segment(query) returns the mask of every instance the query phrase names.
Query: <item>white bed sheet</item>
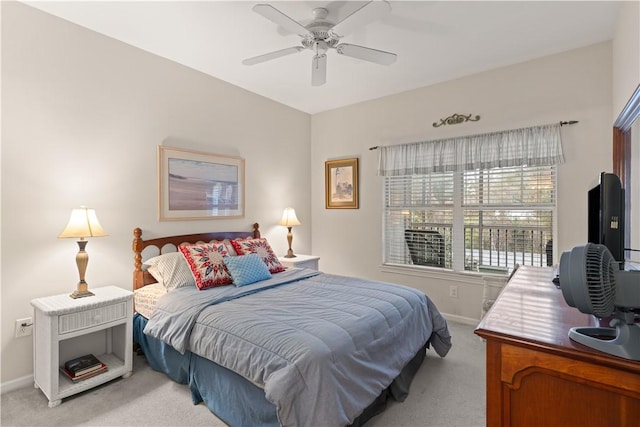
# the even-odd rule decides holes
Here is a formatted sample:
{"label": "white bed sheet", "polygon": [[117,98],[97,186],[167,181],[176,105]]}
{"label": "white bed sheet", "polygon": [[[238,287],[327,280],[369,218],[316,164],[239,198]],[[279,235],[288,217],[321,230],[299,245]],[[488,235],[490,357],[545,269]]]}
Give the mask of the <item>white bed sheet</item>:
{"label": "white bed sheet", "polygon": [[167,293],[167,289],[160,283],[155,283],[150,285],[145,286],[134,291],[134,303],[135,311],[149,320],[159,298]]}

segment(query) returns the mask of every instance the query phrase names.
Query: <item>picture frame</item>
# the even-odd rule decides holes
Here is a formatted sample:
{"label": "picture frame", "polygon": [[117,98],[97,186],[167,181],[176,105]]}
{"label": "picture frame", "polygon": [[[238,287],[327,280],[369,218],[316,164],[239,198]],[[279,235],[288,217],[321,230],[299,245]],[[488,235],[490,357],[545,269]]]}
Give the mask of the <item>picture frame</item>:
{"label": "picture frame", "polygon": [[158,146],[157,156],[158,160],[158,221],[221,219],[244,218],[245,177],[245,163],[243,158],[221,155],[170,147]]}
{"label": "picture frame", "polygon": [[358,158],[349,158],[347,159],[330,160],[325,162],[325,205],[326,209],[359,209],[359,203],[358,163]]}

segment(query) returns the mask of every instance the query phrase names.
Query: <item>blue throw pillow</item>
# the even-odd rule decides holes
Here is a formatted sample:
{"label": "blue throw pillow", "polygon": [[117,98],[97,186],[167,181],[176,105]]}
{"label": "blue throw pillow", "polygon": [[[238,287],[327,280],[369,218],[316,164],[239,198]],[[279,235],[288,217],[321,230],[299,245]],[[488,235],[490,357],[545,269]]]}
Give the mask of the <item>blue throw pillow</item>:
{"label": "blue throw pillow", "polygon": [[223,260],[231,277],[235,286],[239,287],[251,284],[263,280],[271,278],[271,274],[267,266],[262,259],[257,253],[252,253],[247,255],[237,256],[228,256],[223,258]]}

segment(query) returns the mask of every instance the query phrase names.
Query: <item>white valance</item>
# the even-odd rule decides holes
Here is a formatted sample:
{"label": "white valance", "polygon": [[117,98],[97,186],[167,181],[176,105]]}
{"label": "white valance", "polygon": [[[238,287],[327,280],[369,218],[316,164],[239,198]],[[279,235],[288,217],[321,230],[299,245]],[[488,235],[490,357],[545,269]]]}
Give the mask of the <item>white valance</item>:
{"label": "white valance", "polygon": [[561,141],[560,124],[554,124],[469,136],[380,147],[378,172],[379,176],[399,176],[440,172],[460,171],[515,166],[541,166],[564,163]]}

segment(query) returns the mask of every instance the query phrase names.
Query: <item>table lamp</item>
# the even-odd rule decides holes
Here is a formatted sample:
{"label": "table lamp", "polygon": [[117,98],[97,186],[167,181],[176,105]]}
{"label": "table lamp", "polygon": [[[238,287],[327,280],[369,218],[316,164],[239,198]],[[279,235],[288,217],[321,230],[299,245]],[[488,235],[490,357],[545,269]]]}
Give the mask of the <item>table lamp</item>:
{"label": "table lamp", "polygon": [[287,237],[289,248],[284,258],[292,258],[297,256],[293,252],[291,247],[292,245],[292,231],[291,233],[292,226],[300,225],[300,223],[296,216],[295,210],[289,207],[284,210],[283,215],[278,225],[286,226],[288,229]]}
{"label": "table lamp", "polygon": [[85,280],[85,274],[88,263],[88,255],[85,249],[87,242],[84,238],[91,237],[101,237],[107,235],[99,223],[94,209],[89,209],[83,206],[72,210],[69,221],[65,229],[57,238],[80,238],[77,242],[80,250],[76,256],[76,261],[79,273],[80,280],[77,286],[77,290],[70,295],[71,298],[81,298],[95,295],[88,290],[88,286]]}

